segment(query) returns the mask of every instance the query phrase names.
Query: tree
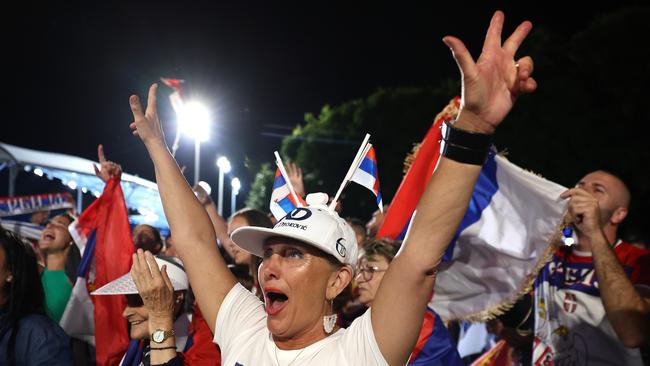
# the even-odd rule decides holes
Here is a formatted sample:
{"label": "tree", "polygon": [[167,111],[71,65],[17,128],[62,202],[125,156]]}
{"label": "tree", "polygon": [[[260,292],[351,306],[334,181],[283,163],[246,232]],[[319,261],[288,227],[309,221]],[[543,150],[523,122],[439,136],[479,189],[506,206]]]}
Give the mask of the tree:
{"label": "tree", "polygon": [[272,187],[275,174],[275,169],[272,169],[270,163],[263,163],[256,174],[250,190],[246,200],[246,207],[254,208],[266,212],[269,210],[269,205]]}
{"label": "tree", "polygon": [[[380,89],[367,98],[355,100],[335,107],[324,106],[319,115],[305,114],[305,124],[295,128],[292,135],[285,138],[282,145],[282,155],[302,167],[305,173],[304,179],[307,192],[325,192],[333,196],[336,192],[366,132],[371,134],[371,141],[376,150],[380,180],[380,187],[385,203],[389,202],[402,179],[402,168],[404,159],[411,149],[413,143],[417,143],[427,131],[441,107],[446,105],[459,86],[450,81],[437,88],[412,88]],[[372,194],[362,187],[352,184],[346,190],[342,201],[345,215],[367,218],[376,208]]]}

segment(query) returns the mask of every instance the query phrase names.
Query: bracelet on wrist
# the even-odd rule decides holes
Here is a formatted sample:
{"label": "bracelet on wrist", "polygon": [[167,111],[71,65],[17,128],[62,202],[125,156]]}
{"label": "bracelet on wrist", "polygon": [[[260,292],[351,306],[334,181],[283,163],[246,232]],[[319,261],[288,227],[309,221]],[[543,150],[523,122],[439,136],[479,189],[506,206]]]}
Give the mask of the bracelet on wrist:
{"label": "bracelet on wrist", "polygon": [[488,156],[492,142],[492,134],[477,133],[455,128],[451,122],[445,121],[441,126],[441,132],[442,138],[440,148],[441,155],[449,159],[466,164],[481,165],[485,162]]}
{"label": "bracelet on wrist", "polygon": [[155,347],[150,347],[150,350],[161,350],[172,349],[176,349],[176,346],[170,346],[166,347],[159,347],[153,348]]}
{"label": "bracelet on wrist", "polygon": [[441,125],[442,135],[442,139],[447,141],[455,145],[474,150],[488,150],[492,143],[493,134],[488,134],[468,131],[454,127],[452,122],[446,121]]}

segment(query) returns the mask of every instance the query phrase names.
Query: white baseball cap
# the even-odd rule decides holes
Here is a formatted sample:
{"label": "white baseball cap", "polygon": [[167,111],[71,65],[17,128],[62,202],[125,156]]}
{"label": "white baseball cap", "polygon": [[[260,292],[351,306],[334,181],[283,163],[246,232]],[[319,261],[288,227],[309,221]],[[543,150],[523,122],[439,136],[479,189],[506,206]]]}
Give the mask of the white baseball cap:
{"label": "white baseball cap", "polygon": [[259,257],[263,257],[263,245],[270,237],[285,237],[301,241],[335,257],[339,262],[351,265],[354,269],[357,259],[357,241],[353,230],[345,220],[339,217],[337,213],[327,207],[328,196],[323,193],[315,193],[307,196],[308,207],[299,207],[290,212],[275,225],[272,229],[268,228],[248,226],[236,229],[231,235],[231,239],[241,248]]}
{"label": "white baseball cap", "polygon": [[[175,291],[187,290],[189,287],[189,283],[188,278],[184,270],[183,264],[181,260],[175,257],[159,256],[154,256],[159,268],[162,268],[163,264],[167,266],[167,273],[171,281],[173,287]],[[137,288],[131,276],[130,271],[124,275],[110,282],[98,289],[92,292],[91,295],[121,295],[138,294]]]}

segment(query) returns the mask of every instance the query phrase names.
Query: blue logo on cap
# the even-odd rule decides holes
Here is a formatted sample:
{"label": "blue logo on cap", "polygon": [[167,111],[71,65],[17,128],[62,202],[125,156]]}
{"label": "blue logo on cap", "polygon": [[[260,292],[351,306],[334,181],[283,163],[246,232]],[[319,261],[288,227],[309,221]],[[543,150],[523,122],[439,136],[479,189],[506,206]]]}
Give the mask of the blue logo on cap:
{"label": "blue logo on cap", "polygon": [[295,208],[295,209],[288,213],[285,217],[286,219],[291,220],[300,221],[308,219],[312,214],[313,213],[309,210],[305,208]]}

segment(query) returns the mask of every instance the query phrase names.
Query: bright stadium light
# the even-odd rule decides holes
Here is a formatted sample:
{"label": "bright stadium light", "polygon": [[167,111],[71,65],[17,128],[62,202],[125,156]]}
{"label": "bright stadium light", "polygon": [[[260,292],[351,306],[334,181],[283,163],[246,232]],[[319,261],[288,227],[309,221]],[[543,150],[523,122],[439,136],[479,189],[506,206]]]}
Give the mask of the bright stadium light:
{"label": "bright stadium light", "polygon": [[239,179],[236,177],[231,180],[231,186],[234,193],[238,194],[241,187],[241,183]]}
{"label": "bright stadium light", "polygon": [[183,105],[182,109],[179,110],[177,115],[179,126],[182,132],[195,140],[195,151],[194,174],[194,184],[198,184],[199,180],[200,160],[200,146],[201,142],[205,142],[209,139],[210,125],[210,114],[207,108],[200,103],[196,102],[190,102]]}
{"label": "bright stadium light", "polygon": [[183,106],[182,111],[178,117],[180,126],[183,133],[192,138],[201,142],[205,142],[209,139],[210,127],[210,114],[207,108],[200,103],[196,102],[189,102]]}
{"label": "bright stadium light", "polygon": [[222,170],[223,172],[224,173],[229,173],[231,170],[231,165],[229,161],[225,156],[222,156],[218,158],[216,164],[221,172]]}

